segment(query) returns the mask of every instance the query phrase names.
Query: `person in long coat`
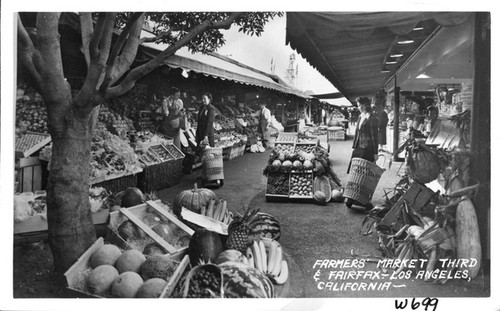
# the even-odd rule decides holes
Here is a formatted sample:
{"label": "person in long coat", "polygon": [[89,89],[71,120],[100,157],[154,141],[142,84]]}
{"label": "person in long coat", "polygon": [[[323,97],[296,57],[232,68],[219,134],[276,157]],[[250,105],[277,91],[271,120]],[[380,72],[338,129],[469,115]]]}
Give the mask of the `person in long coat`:
{"label": "person in long coat", "polygon": [[[378,119],[372,112],[370,105],[370,100],[366,97],[358,97],[356,100],[360,114],[357,119],[355,135],[353,143],[353,152],[348,166],[347,173],[349,174],[353,157],[354,158],[361,158],[374,163],[378,158]],[[354,202],[351,198],[346,198],[346,205],[349,209]],[[368,211],[373,207],[370,203],[365,206]]]}
{"label": "person in long coat", "polygon": [[384,111],[384,107],[380,107],[379,109],[378,118],[378,138],[379,150],[384,149],[386,144],[387,144],[387,139],[386,134],[387,136],[387,130],[386,132],[388,121],[389,121],[388,116],[385,110]]}
{"label": "person in long coat", "polygon": [[196,134],[196,141],[199,150],[202,145],[208,145],[211,147],[215,147],[214,138],[214,128],[213,126],[215,114],[215,107],[211,104],[212,98],[211,93],[204,93],[202,96],[202,105],[199,110],[198,115]]}
{"label": "person in long coat", "polygon": [[266,107],[266,103],[264,102],[260,102],[259,120],[258,131],[261,137],[263,146],[265,148],[267,148],[268,143],[270,136],[270,128],[271,114],[270,110]]}

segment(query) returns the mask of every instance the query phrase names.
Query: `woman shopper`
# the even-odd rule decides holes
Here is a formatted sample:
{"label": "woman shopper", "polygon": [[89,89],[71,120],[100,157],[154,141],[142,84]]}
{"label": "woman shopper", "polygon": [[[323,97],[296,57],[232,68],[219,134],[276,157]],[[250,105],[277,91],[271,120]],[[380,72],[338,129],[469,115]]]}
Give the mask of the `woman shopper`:
{"label": "woman shopper", "polygon": [[184,118],[184,109],[182,100],[180,98],[180,91],[178,88],[172,87],[169,92],[169,96],[164,98],[162,102],[162,107],[163,119],[162,123],[161,132],[167,136],[171,137],[174,141],[174,145],[180,149],[180,138],[181,118]]}
{"label": "woman shopper", "polygon": [[206,146],[215,147],[214,138],[214,130],[213,126],[215,114],[215,107],[211,104],[212,100],[212,95],[209,93],[204,93],[202,96],[202,104],[198,112],[197,126],[196,133],[196,142],[198,147],[198,151],[200,151]]}
{"label": "woman shopper", "polygon": [[[360,115],[358,116],[353,144],[353,152],[348,166],[347,173],[349,174],[353,157],[354,158],[361,158],[374,163],[378,158],[378,127],[379,123],[377,117],[372,112],[370,105],[370,100],[366,97],[358,97],[356,100]],[[356,202],[348,197],[345,202],[348,209]],[[365,206],[367,210],[371,209],[373,205],[369,204]]]}

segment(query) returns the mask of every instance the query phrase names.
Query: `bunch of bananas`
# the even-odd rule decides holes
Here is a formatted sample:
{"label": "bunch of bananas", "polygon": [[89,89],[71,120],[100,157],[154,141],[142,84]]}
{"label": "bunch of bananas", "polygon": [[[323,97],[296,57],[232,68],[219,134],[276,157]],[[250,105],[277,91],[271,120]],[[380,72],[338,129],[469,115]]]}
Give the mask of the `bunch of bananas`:
{"label": "bunch of bananas", "polygon": [[253,267],[256,268],[268,276],[274,283],[279,285],[283,284],[287,281],[289,273],[288,265],[287,261],[283,257],[283,252],[280,243],[270,238],[263,238],[258,240],[254,240],[252,246],[248,247],[244,255],[248,260],[248,264]]}
{"label": "bunch of bananas", "polygon": [[215,199],[211,199],[206,206],[202,206],[200,214],[214,219],[228,225],[233,219],[233,213],[228,210],[227,205],[227,201],[222,199],[217,200]]}

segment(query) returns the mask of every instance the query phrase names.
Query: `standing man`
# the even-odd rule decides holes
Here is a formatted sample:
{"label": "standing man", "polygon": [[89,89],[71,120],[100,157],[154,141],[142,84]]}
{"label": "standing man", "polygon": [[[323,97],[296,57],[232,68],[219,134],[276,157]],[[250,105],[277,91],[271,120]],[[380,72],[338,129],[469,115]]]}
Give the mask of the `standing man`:
{"label": "standing man", "polygon": [[181,118],[184,118],[184,109],[182,100],[180,98],[180,89],[173,87],[170,90],[170,95],[164,98],[162,102],[162,114],[163,112],[162,130],[163,134],[170,137],[174,139],[174,143],[180,150],[180,136]]}
{"label": "standing man", "polygon": [[260,102],[259,123],[258,129],[260,134],[262,138],[262,143],[264,148],[267,148],[268,141],[270,137],[270,132],[269,130],[271,118],[271,112],[266,106],[265,102]]}
{"label": "standing man", "polygon": [[387,136],[386,138],[387,132],[386,130],[389,119],[388,121],[388,116],[383,106],[380,106],[376,108],[379,110],[378,117],[378,136],[379,150],[384,150],[387,143]]}

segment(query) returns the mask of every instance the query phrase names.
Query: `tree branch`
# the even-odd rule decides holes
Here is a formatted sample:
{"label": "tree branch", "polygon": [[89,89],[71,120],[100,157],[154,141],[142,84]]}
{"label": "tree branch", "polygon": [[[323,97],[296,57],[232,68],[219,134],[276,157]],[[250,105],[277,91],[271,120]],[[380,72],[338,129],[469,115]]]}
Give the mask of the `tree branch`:
{"label": "tree branch", "polygon": [[156,42],[162,39],[167,38],[170,36],[173,30],[171,29],[169,29],[169,30],[165,32],[161,32],[155,36],[153,37],[145,37],[140,39],[142,45],[142,43],[144,43],[148,42],[148,43],[152,42]]}
{"label": "tree branch", "polygon": [[[137,25],[139,25],[139,29],[142,29],[143,18],[138,22],[139,18],[144,17],[144,13],[134,13],[132,15],[120,34],[111,51],[109,56],[108,63],[106,70],[106,74],[103,82],[100,88],[100,92],[104,92],[109,86],[112,83],[115,70],[115,66],[117,58],[119,53],[122,49],[126,42],[131,41],[129,37],[132,27],[137,28]],[[137,45],[135,49],[137,50]],[[135,59],[135,53],[134,56]]]}
{"label": "tree branch", "polygon": [[93,25],[92,16],[90,12],[81,12],[80,14],[79,12],[82,43],[83,54],[84,54],[86,62],[88,68],[90,65],[90,54],[89,47],[93,32]]}
{"label": "tree branch", "polygon": [[30,37],[27,31],[22,23],[21,19],[18,15],[18,28],[18,56],[21,63],[26,69],[33,80],[34,88],[40,93],[41,84],[42,78],[36,67],[34,63],[34,58],[38,58],[38,61],[42,61],[38,51],[36,50]]}
{"label": "tree branch", "polygon": [[123,94],[132,88],[137,80],[149,73],[159,66],[162,65],[165,60],[172,55],[174,55],[177,50],[186,45],[198,35],[209,29],[229,29],[235,19],[241,16],[242,12],[234,12],[229,17],[224,20],[219,22],[205,21],[196,26],[191,31],[160,53],[154,58],[146,63],[131,70],[119,85],[109,88],[105,94],[105,98],[112,98]]}

